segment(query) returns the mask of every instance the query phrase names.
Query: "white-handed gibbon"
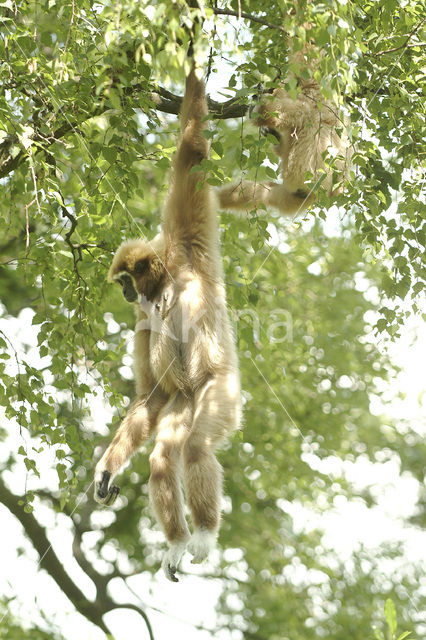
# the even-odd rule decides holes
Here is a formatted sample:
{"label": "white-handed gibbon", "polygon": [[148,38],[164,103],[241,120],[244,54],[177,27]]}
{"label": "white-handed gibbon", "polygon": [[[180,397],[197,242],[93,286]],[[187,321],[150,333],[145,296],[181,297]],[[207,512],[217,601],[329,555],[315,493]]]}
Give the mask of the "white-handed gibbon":
{"label": "white-handed gibbon", "polygon": [[[181,133],[171,175],[171,184],[162,215],[162,231],[151,242],[141,239],[129,240],[120,246],[112,262],[108,278],[121,286],[125,300],[134,304],[137,318],[135,338],[134,367],[137,398],[130,407],[110,445],[95,468],[95,499],[102,504],[112,504],[120,491],[112,480],[133,453],[155,432],[155,445],[150,458],[149,494],[154,511],[165,533],[169,547],[162,564],[167,577],[176,582],[176,571],[186,547],[194,557],[193,562],[203,561],[217,538],[220,521],[222,470],[213,452],[219,444],[241,422],[240,378],[233,332],[228,315],[218,237],[218,224],[214,197],[202,168],[195,169],[209,153],[209,144],[203,133],[206,127],[207,105],[203,83],[193,66],[188,78],[180,116]],[[191,538],[185,517],[181,477],[193,524],[193,534]]]}
{"label": "white-handed gibbon", "polygon": [[[299,52],[290,56],[291,64],[298,66],[302,73],[291,74],[296,79],[299,91],[295,100],[283,86],[275,89],[272,96],[266,97],[255,110],[255,123],[265,132],[272,134],[279,143],[273,148],[281,160],[282,183],[269,182],[263,183],[244,181],[223,187],[218,190],[220,207],[224,209],[251,210],[263,204],[278,209],[281,213],[289,215],[304,211],[315,204],[317,187],[325,188],[330,199],[339,193],[348,170],[351,155],[345,123],[338,107],[323,98],[318,84],[313,77],[305,78],[303,72],[315,65],[307,63],[304,52]],[[333,168],[325,166],[332,159]]]}

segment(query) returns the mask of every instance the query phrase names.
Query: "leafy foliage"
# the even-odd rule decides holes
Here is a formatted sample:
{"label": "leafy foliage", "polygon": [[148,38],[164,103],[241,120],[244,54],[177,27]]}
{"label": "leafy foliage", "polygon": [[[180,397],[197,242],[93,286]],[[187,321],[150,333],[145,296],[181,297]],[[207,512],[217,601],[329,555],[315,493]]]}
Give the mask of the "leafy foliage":
{"label": "leafy foliage", "polygon": [[61,636],[53,631],[47,632],[35,626],[21,626],[20,621],[14,619],[7,611],[7,602],[1,602],[0,609],[1,620],[0,635],[0,640],[62,640]]}
{"label": "leafy foliage", "polygon": [[[376,330],[396,336],[407,313],[418,308],[425,281],[426,216],[421,206],[424,183],[422,81],[424,6],[419,2],[326,0],[322,3],[248,0],[238,20],[239,2],[206,5],[194,49],[209,68],[208,90],[218,89],[221,101],[232,98],[233,109],[252,102],[260,81],[267,91],[286,76],[288,38],[300,45],[311,39],[323,53],[316,72],[325,96],[346,104],[355,151],[351,183],[326,218],[324,207],[301,223],[281,219],[272,212],[253,212],[244,219],[221,214],[221,238],[229,301],[235,320],[245,396],[245,426],[222,453],[228,499],[220,542],[240,559],[230,562],[225,552],[216,576],[224,582],[219,618],[249,638],[275,640],[323,637],[338,640],[369,638],[386,597],[394,599],[406,629],[413,630],[411,599],[420,609],[421,595],[416,588],[416,570],[385,576],[380,562],[400,557],[396,549],[360,550],[346,565],[323,543],[321,528],[296,528],[291,505],[320,516],[341,497],[374,507],[375,495],[350,486],[343,471],[330,473],[333,462],[400,460],[402,470],[423,480],[424,442],[409,426],[399,429],[385,417],[372,414],[369,405],[395,370],[371,337]],[[13,3],[2,2],[0,53],[0,156],[1,200],[0,231],[2,322],[0,326],[0,401],[8,421],[0,434],[20,441],[3,466],[30,478],[22,505],[27,514],[36,513],[39,500],[78,518],[89,504],[83,494],[91,482],[95,446],[110,438],[96,412],[101,400],[120,414],[133,392],[128,373],[132,312],[105,280],[111,255],[123,238],[156,233],[177,133],[176,117],[163,114],[178,112],[189,38],[187,28],[199,12],[173,0],[92,4],[86,0]],[[110,527],[102,528],[94,548],[101,558],[111,543],[125,552],[135,571],[155,571],[161,549],[150,531],[152,523],[147,505],[148,455],[143,451],[124,474],[121,504]],[[269,140],[261,138],[247,119],[211,118],[210,180],[213,186],[242,177],[269,181],[279,175]],[[45,449],[55,453],[57,501],[42,496]],[[387,604],[388,629],[394,635],[393,618]],[[22,333],[14,335],[15,319]]]}

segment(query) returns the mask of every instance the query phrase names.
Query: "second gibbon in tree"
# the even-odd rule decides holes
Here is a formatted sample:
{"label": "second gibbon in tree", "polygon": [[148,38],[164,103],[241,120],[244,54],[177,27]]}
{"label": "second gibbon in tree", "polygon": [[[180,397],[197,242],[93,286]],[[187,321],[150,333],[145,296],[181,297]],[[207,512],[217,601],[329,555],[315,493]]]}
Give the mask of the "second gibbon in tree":
{"label": "second gibbon in tree", "polygon": [[[351,152],[344,121],[338,107],[323,98],[318,84],[313,77],[305,78],[303,73],[297,73],[292,75],[296,78],[299,92],[296,98],[291,97],[284,87],[278,87],[271,97],[265,97],[260,105],[255,111],[255,122],[263,131],[271,134],[278,140],[274,149],[281,160],[282,183],[271,182],[261,183],[245,181],[225,186],[218,190],[220,207],[224,209],[249,210],[262,205],[274,207],[287,216],[306,210],[314,204],[317,198],[315,191],[320,186],[325,189],[330,200],[340,192],[349,167]],[[291,55],[291,64],[301,71],[311,68],[303,52]],[[333,158],[333,170],[325,166],[325,158]]]}

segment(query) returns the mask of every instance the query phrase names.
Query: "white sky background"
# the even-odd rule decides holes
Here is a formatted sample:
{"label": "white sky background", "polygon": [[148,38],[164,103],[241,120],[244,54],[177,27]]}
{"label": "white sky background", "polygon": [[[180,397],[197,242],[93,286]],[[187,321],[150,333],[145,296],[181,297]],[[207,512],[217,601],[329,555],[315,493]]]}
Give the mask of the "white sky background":
{"label": "white sky background", "polygon": [[[358,486],[374,485],[380,497],[380,505],[370,511],[360,502],[347,502],[345,498],[337,499],[334,510],[322,517],[295,504],[285,503],[282,507],[292,515],[296,528],[323,526],[326,532],[324,542],[347,558],[360,543],[372,548],[387,540],[401,539],[406,541],[406,562],[416,564],[422,558],[426,563],[426,533],[402,526],[401,518],[413,513],[418,485],[410,476],[400,477],[397,462],[391,461],[383,465],[374,465],[366,461],[351,465],[330,459],[327,463],[329,473],[338,472],[343,466],[349,478]],[[10,610],[29,626],[36,621],[47,629],[57,628],[66,639],[104,640],[104,634],[80,616],[45,571],[39,571],[37,554],[23,535],[21,524],[0,504],[2,542],[0,549],[1,582],[0,594],[17,600],[10,603]],[[193,575],[180,574],[179,585],[171,584],[159,571],[153,579],[150,575],[135,576],[128,582],[143,601],[165,612],[160,613],[147,607],[156,640],[171,638],[194,640],[211,639],[210,633],[194,629],[194,624],[214,629],[216,618],[214,610],[220,591],[220,583],[201,577],[214,566],[215,557],[213,553],[210,563],[197,568],[184,559],[182,569]],[[390,382],[388,391],[389,401],[385,407],[372,403],[372,410],[387,413],[393,420],[408,419],[416,430],[426,434],[424,408],[419,402],[425,391],[426,327],[418,317],[408,321],[400,339],[387,345],[394,362],[403,368],[398,378]],[[42,524],[48,527],[49,538],[70,575],[89,598],[94,596],[93,585],[73,560],[71,549],[71,534],[66,528],[67,519],[59,515],[57,527],[52,515],[47,508],[36,508],[36,514]],[[35,328],[31,326],[32,311],[24,310],[17,321],[0,318],[0,327],[17,348],[24,338],[33,346],[27,357],[31,364],[38,365]],[[110,614],[105,619],[117,640],[146,639],[148,635],[143,620],[134,612],[121,610]],[[22,462],[19,470],[4,476],[13,492],[22,493],[33,485]],[[56,471],[49,471],[55,465],[54,452],[47,450],[39,461],[43,481],[54,489],[57,485]],[[9,422],[7,426],[10,435],[0,449],[0,463],[6,459],[10,450],[16,450],[23,443],[17,425]],[[208,90],[211,96],[221,101],[224,97],[216,92],[228,82],[222,71],[210,77]],[[118,579],[113,586],[112,595],[119,601],[139,603]],[[92,413],[105,424],[109,419],[109,412],[98,397]],[[240,558],[238,550],[229,550],[226,557],[238,572]],[[215,635],[220,640],[239,640],[241,634],[229,630]],[[405,392],[405,400],[395,399],[398,391]],[[46,621],[40,619],[36,609],[43,611]],[[303,580],[307,578],[302,574],[293,578]],[[20,555],[19,548],[25,549],[27,553]]]}

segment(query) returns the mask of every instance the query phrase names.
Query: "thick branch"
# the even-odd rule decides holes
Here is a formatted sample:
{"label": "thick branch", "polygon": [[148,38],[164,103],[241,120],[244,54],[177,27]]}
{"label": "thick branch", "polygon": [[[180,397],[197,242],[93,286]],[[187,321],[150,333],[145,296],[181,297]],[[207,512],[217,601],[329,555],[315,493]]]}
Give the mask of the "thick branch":
{"label": "thick branch", "polygon": [[39,564],[41,568],[45,569],[79,612],[94,624],[98,626],[108,635],[109,631],[101,618],[110,608],[106,611],[102,610],[97,604],[89,601],[71,579],[55,553],[43,528],[32,514],[24,511],[23,505],[19,504],[22,500],[19,496],[13,495],[0,479],[0,500],[19,521],[40,557]]}
{"label": "thick branch", "polygon": [[[232,98],[222,103],[207,97],[209,112],[215,119],[221,119],[236,118],[244,116],[247,112],[249,105],[243,104],[239,98]],[[151,93],[151,98],[156,105],[158,110],[177,115],[179,114],[182,102],[182,97],[173,94],[167,90],[160,87],[157,92]]]}
{"label": "thick branch", "polygon": [[[42,143],[44,149],[49,145],[59,140],[71,132],[76,132],[83,123],[111,109],[110,105],[106,102],[77,120],[68,120],[58,127],[49,138],[42,137],[36,132],[34,138]],[[10,153],[12,146],[18,144],[18,139],[14,137],[7,137],[0,145],[0,178],[7,176],[25,162],[27,156],[24,151],[20,151],[13,158]],[[209,98],[208,102],[211,115],[217,119],[237,118],[245,115],[248,109],[248,104],[242,104],[240,99],[233,98],[222,103],[216,101]],[[157,91],[149,94],[158,111],[178,115],[182,104],[182,98],[160,87]],[[124,95],[135,95],[139,92],[146,90],[143,85],[134,85],[124,90]]]}
{"label": "thick branch", "polygon": [[26,513],[20,503],[22,499],[8,490],[0,479],[0,500],[20,522],[30,540],[40,557],[39,564],[41,568],[45,569],[54,580],[58,586],[81,614],[108,634],[108,630],[101,617],[111,609],[103,610],[97,602],[90,602],[71,579],[52,548],[44,528],[38,522],[32,513]]}
{"label": "thick branch", "polygon": [[[43,144],[43,149],[64,137],[71,132],[76,132],[83,123],[110,110],[110,106],[106,101],[77,120],[68,120],[61,125],[47,138],[35,133],[35,138]],[[224,102],[219,102],[207,97],[210,116],[217,119],[239,118],[245,116],[250,106],[239,98],[232,98]],[[27,156],[22,150],[14,158],[10,154],[11,145],[19,143],[16,137],[7,137],[0,145],[0,178],[4,177],[20,166],[26,160]],[[151,100],[159,111],[170,114],[179,115],[183,98],[174,94],[159,86],[155,92],[150,93]],[[126,87],[123,92],[125,96],[134,96],[147,90],[145,85],[137,84],[130,87]],[[363,89],[358,93],[347,97],[348,102],[368,94],[370,90]],[[64,215],[68,214],[64,210]]]}
{"label": "thick branch", "polygon": [[[80,613],[104,631],[107,635],[110,633],[102,618],[108,612],[116,609],[125,608],[134,610],[144,619],[151,640],[155,640],[149,618],[142,608],[132,603],[124,604],[114,602],[107,594],[107,585],[113,576],[125,578],[121,573],[115,572],[114,576],[99,574],[87,559],[81,548],[81,540],[82,534],[90,529],[88,522],[90,510],[89,502],[80,514],[83,522],[79,525],[69,513],[74,525],[75,533],[73,544],[74,557],[79,565],[95,584],[97,592],[96,602],[89,601],[69,577],[55,553],[47,537],[45,530],[31,513],[26,513],[19,503],[22,499],[10,492],[0,479],[0,500],[20,522],[40,557],[39,565],[46,570]],[[37,491],[38,496],[49,499],[53,504],[59,505],[59,501],[52,495],[45,491]]]}

